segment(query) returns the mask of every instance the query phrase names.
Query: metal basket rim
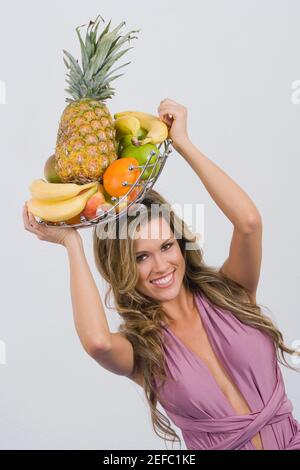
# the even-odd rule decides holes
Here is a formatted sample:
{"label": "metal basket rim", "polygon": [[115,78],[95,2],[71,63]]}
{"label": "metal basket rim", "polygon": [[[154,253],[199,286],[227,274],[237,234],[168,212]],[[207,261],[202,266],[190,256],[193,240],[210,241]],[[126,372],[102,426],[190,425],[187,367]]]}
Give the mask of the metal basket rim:
{"label": "metal basket rim", "polygon": [[[36,219],[38,223],[42,226],[60,228],[90,228],[102,223],[110,222],[114,221],[118,218],[127,213],[129,208],[144,198],[147,193],[153,186],[157,180],[166,162],[167,158],[172,151],[169,147],[172,143],[172,139],[168,138],[161,142],[158,148],[159,151],[163,143],[165,147],[163,153],[159,153],[158,157],[152,169],[150,176],[145,180],[144,189],[139,193],[135,199],[127,203],[125,208],[118,213],[115,208],[133,191],[133,189],[139,185],[138,183],[141,179],[141,177],[145,171],[153,155],[150,152],[146,164],[142,167],[144,168],[136,182],[132,186],[128,192],[120,198],[118,202],[102,215],[90,220],[87,219],[77,224],[68,224],[64,221],[50,223],[40,218]],[[151,181],[151,175],[158,164],[160,164],[160,168],[156,175],[154,175]],[[114,216],[107,216],[111,212],[115,213]]]}

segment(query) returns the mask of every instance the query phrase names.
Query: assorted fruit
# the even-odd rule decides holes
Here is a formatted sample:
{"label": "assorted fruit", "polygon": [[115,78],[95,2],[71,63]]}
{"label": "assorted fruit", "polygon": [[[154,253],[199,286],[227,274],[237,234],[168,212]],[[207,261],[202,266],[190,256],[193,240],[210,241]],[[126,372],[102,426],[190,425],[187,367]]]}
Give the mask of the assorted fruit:
{"label": "assorted fruit", "polygon": [[44,175],[47,181],[53,183],[60,183],[62,182],[60,178],[55,169],[55,154],[54,154],[50,156],[46,162],[44,168]]}
{"label": "assorted fruit", "polygon": [[52,202],[66,200],[78,195],[81,192],[85,190],[95,186],[96,182],[88,183],[84,185],[80,185],[73,183],[52,183],[46,182],[42,179],[38,179],[33,181],[30,186],[29,190],[33,198],[39,200]]}
{"label": "assorted fruit", "polygon": [[[89,198],[97,191],[99,182],[94,182],[91,187],[80,192],[76,195],[67,199],[66,200],[65,194],[62,199],[58,200],[58,196],[54,199],[44,199],[44,193],[41,194],[41,198],[33,197],[28,203],[28,210],[37,216],[44,220],[52,222],[65,221],[81,213],[84,209]],[[44,183],[51,186],[55,185],[55,183]]]}
{"label": "assorted fruit", "polygon": [[140,179],[148,179],[153,171],[152,176],[156,176],[159,170],[160,165],[158,164],[154,167],[150,165],[155,165],[156,162],[159,155],[159,151],[157,147],[153,144],[145,144],[140,147],[130,144],[124,148],[121,152],[121,157],[134,157],[137,161],[139,166],[145,166],[147,160],[150,155],[151,157],[151,152],[153,152],[153,156],[149,159],[149,163],[142,174]]}
{"label": "assorted fruit", "polygon": [[[109,195],[118,197],[123,196],[130,190],[130,186],[123,184],[128,183],[132,185],[137,181],[141,173],[140,169],[137,167],[139,163],[135,158],[131,157],[126,158],[121,158],[112,163],[105,172],[103,176],[103,184],[105,189]],[[132,169],[129,168],[132,166]]]}
{"label": "assorted fruit", "polygon": [[94,219],[97,215],[97,211],[98,207],[103,207],[103,204],[107,203],[106,202],[105,197],[103,193],[103,185],[99,185],[97,192],[92,195],[88,200],[82,213],[83,216],[88,220]]}
{"label": "assorted fruit", "polygon": [[140,141],[133,139],[136,145],[143,145],[147,143],[159,144],[163,141],[168,138],[168,129],[165,123],[161,119],[154,115],[141,112],[137,111],[123,111],[125,112],[116,113],[113,117],[117,120],[121,118],[127,119],[129,123],[133,116],[139,121],[141,127],[147,131],[145,138]]}
{"label": "assorted fruit", "polygon": [[[104,101],[114,96],[114,88],[110,87],[110,82],[121,75],[113,75],[111,69],[115,63],[128,49],[122,52],[117,52],[122,44],[128,40],[136,37],[131,34],[140,30],[133,31],[121,37],[118,32],[125,22],[109,32],[110,22],[98,37],[97,32],[100,20],[98,16],[94,22],[90,20],[84,42],[77,27],[76,31],[80,41],[82,66],[70,53],[64,51],[64,61],[68,70],[67,79],[69,86],[66,90],[73,97],[65,99],[69,103],[63,112],[60,120],[55,149],[55,153],[48,158],[44,165],[44,179],[33,180],[29,188],[32,198],[28,203],[29,211],[47,222],[64,222],[70,225],[79,224],[85,220],[91,220],[114,207],[119,212],[138,197],[143,187],[143,180],[156,176],[160,169],[158,145],[168,138],[168,128],[163,121],[154,115],[137,111],[125,111],[114,114],[113,119]],[[118,198],[125,198],[120,204]],[[134,184],[137,185],[129,192]]]}

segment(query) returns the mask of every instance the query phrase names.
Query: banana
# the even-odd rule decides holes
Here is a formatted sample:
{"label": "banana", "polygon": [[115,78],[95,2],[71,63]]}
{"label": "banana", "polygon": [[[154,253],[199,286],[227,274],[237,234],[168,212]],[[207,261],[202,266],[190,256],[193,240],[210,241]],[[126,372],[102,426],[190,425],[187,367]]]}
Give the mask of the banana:
{"label": "banana", "polygon": [[55,201],[51,200],[43,200],[32,198],[28,203],[28,210],[34,215],[41,218],[46,221],[54,222],[65,221],[81,213],[84,209],[88,200],[93,194],[97,192],[98,188],[98,183],[88,189],[87,189],[81,194],[75,196],[66,200]]}
{"label": "banana", "polygon": [[124,116],[117,118],[114,122],[114,126],[116,130],[117,135],[117,139],[118,138],[123,135],[131,134],[132,136],[137,137],[140,129],[140,122],[136,117],[132,116]]}
{"label": "banana", "polygon": [[117,119],[125,115],[128,116],[135,116],[139,118],[143,118],[154,119],[159,120],[159,117],[155,115],[138,111],[132,111],[128,110],[130,111],[125,111],[118,113],[117,112],[114,116],[115,119]]}
{"label": "banana", "polygon": [[136,138],[136,145],[143,145],[149,143],[158,144],[167,139],[168,135],[168,128],[164,122],[154,115],[137,111],[125,111],[120,113],[116,113],[113,118],[118,119],[126,116],[128,117],[132,116],[138,119],[141,127],[147,131],[147,135],[144,139],[139,141]]}
{"label": "banana", "polygon": [[82,185],[73,183],[50,183],[45,181],[41,179],[37,179],[32,182],[29,188],[29,190],[33,198],[34,199],[52,201],[61,201],[69,199],[75,196],[85,189],[91,188],[97,185],[97,181],[96,181]]}

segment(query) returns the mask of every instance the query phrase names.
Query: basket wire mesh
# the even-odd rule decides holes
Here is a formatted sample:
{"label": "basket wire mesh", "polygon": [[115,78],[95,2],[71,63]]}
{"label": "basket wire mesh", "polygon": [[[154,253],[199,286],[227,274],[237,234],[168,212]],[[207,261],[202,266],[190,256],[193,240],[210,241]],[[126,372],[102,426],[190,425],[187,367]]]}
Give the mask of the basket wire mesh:
{"label": "basket wire mesh", "polygon": [[[140,165],[136,166],[130,165],[128,169],[131,171],[138,168],[141,172],[137,180],[133,183],[128,183],[127,181],[123,181],[121,185],[131,187],[123,197],[117,197],[111,196],[111,200],[113,204],[111,208],[97,212],[97,216],[92,219],[88,219],[84,216],[80,215],[81,222],[76,224],[69,224],[64,221],[58,222],[52,222],[46,221],[36,216],[35,217],[38,223],[48,227],[77,228],[85,228],[113,220],[124,215],[133,204],[136,204],[144,198],[146,194],[153,186],[159,177],[168,157],[172,151],[170,147],[173,139],[167,139],[158,145],[158,155],[155,151],[151,151],[146,160],[145,165]],[[133,191],[139,186],[140,190],[135,198],[131,200],[127,199]],[[144,173],[151,168],[148,178],[142,179]],[[149,163],[155,153],[158,157],[154,163]],[[125,207],[120,210],[124,201],[125,201]],[[164,146],[163,152],[161,153],[162,146]]]}

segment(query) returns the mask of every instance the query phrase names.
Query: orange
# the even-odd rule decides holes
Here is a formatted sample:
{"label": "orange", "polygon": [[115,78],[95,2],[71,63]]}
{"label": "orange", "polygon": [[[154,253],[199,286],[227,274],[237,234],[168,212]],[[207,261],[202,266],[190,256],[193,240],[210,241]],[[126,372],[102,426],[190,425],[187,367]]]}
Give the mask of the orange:
{"label": "orange", "polygon": [[78,224],[81,223],[80,216],[80,214],[77,215],[65,221],[68,225]]}
{"label": "orange", "polygon": [[133,184],[138,179],[141,172],[139,168],[129,170],[130,165],[137,166],[139,165],[138,160],[132,157],[123,157],[125,158],[120,158],[112,162],[105,171],[103,175],[103,185],[105,190],[109,195],[118,197],[126,194],[132,186],[122,186],[122,183],[126,181],[127,182]]}

